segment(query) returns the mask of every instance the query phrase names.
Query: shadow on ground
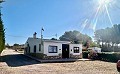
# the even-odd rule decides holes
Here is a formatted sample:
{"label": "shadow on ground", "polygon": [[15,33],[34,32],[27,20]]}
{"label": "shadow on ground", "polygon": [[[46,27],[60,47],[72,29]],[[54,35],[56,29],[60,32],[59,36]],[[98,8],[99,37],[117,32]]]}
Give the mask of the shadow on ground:
{"label": "shadow on ground", "polygon": [[2,59],[0,61],[2,62],[6,62],[8,66],[12,67],[16,67],[28,65],[39,64],[41,62],[37,62],[37,61],[27,57],[28,56],[24,56],[23,54],[16,54],[12,55],[8,55],[2,56],[0,58]]}

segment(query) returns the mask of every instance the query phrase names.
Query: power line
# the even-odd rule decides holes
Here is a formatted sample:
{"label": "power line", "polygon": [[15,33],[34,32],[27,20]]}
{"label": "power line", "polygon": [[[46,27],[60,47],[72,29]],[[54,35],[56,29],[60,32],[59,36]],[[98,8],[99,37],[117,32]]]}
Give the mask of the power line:
{"label": "power line", "polygon": [[6,34],[4,34],[11,37],[20,38],[27,38],[29,37],[22,36],[18,36]]}
{"label": "power line", "polygon": [[[21,36],[14,35],[4,34],[7,36],[18,38],[27,38],[29,37]],[[54,35],[48,36],[43,36],[46,37],[51,37],[55,36],[56,38],[57,34]]]}

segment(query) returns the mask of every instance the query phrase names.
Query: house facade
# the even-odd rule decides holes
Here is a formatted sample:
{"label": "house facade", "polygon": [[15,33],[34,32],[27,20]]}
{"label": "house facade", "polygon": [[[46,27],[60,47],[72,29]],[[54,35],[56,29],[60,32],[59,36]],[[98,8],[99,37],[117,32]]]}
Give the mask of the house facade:
{"label": "house facade", "polygon": [[43,39],[41,44],[41,39],[39,38],[34,37],[32,38],[28,38],[28,39],[25,44],[25,49],[24,54],[32,55],[37,57],[41,59],[52,59],[67,58],[75,58],[77,59],[82,58],[82,44],[71,44],[71,42],[67,41],[53,40]]}

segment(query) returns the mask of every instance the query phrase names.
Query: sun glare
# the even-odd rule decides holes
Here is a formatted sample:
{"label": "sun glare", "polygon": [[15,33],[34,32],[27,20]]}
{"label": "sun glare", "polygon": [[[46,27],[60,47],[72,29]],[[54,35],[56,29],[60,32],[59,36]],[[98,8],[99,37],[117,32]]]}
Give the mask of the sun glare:
{"label": "sun glare", "polygon": [[113,0],[99,0],[99,4],[102,5],[107,5]]}

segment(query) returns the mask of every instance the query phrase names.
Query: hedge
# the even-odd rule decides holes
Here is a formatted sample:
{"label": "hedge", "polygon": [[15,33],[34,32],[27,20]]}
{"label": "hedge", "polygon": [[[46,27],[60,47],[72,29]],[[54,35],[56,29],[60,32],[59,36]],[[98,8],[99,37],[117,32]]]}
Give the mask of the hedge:
{"label": "hedge", "polygon": [[98,59],[101,60],[111,62],[118,62],[116,61],[120,60],[120,53],[114,53],[108,52],[110,53],[98,53]]}
{"label": "hedge", "polygon": [[86,51],[83,51],[82,54],[83,58],[88,58],[88,53],[90,52]]}

